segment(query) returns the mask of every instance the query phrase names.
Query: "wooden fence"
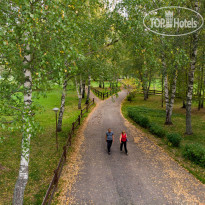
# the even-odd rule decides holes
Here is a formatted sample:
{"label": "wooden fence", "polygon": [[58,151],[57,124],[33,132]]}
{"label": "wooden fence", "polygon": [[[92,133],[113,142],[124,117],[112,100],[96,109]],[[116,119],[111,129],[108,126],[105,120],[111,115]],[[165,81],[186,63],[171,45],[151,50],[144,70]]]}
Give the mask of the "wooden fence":
{"label": "wooden fence", "polygon": [[66,158],[68,149],[71,145],[71,141],[72,137],[75,133],[75,129],[81,124],[81,120],[83,116],[87,111],[88,113],[89,108],[94,104],[94,97],[93,100],[88,103],[84,109],[82,109],[80,114],[76,120],[76,121],[72,123],[72,128],[70,132],[69,131],[68,136],[66,144],[63,148],[63,152],[60,159],[57,168],[54,170],[54,174],[52,179],[50,183],[47,191],[42,203],[42,205],[47,205],[51,204],[51,202],[53,198],[55,192],[57,188],[59,179],[63,168],[64,163],[66,162]]}
{"label": "wooden fence", "polygon": [[[161,95],[162,93],[162,91],[158,90],[149,90],[148,96],[149,95],[157,95],[157,94]],[[142,92],[143,94],[143,90],[141,90]]]}
{"label": "wooden fence", "polygon": [[[148,95],[162,95],[162,91],[160,90],[149,90]],[[179,93],[176,93],[175,96],[176,98],[183,99],[183,97],[181,97]],[[197,100],[198,99],[198,95],[197,94],[193,94],[193,100]],[[201,96],[201,99],[205,99],[205,97]],[[143,93],[143,89],[141,89],[141,93]]]}
{"label": "wooden fence", "polygon": [[107,98],[113,94],[119,92],[120,90],[120,88],[114,88],[109,91],[105,92],[102,92],[93,87],[91,87],[92,91],[99,97],[100,97],[104,100],[106,98]]}

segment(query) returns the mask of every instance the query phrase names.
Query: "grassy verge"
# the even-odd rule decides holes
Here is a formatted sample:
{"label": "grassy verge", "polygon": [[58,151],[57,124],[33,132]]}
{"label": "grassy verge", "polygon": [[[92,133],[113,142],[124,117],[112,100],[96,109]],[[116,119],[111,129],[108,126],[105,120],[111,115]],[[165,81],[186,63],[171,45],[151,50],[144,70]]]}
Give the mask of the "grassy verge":
{"label": "grassy verge", "polygon": [[[72,122],[75,121],[80,112],[77,107],[78,101],[76,93],[75,88],[71,87],[67,93],[65,111],[63,121],[63,131],[58,134],[59,148],[59,152],[56,151],[55,140],[55,113],[51,110],[55,107],[60,107],[61,95],[61,89],[56,88],[47,92],[47,98],[41,97],[37,102],[44,107],[44,111],[42,111],[36,114],[36,119],[40,124],[43,129],[42,133],[39,134],[31,139],[31,144],[29,168],[29,178],[27,186],[25,191],[24,204],[33,204],[40,205],[50,182],[53,172],[57,165],[67,139],[68,132],[71,128]],[[11,204],[12,200],[13,190],[17,179],[20,160],[21,146],[21,134],[18,132],[13,133],[13,134],[0,130],[0,134],[6,138],[0,143],[0,188],[1,186],[0,198],[1,204]],[[82,106],[84,106],[84,101],[83,99]]]}
{"label": "grassy verge", "polygon": [[171,156],[200,180],[205,184],[205,172],[204,168],[188,160],[183,157],[183,153],[184,147],[188,144],[197,143],[204,147],[205,145],[205,140],[204,136],[205,130],[205,108],[200,111],[197,110],[197,105],[193,103],[192,116],[192,123],[194,134],[190,136],[184,135],[185,129],[185,109],[182,109],[182,101],[177,98],[174,106],[172,119],[173,125],[171,126],[164,126],[165,118],[165,108],[161,108],[160,99],[161,101],[161,96],[150,96],[148,100],[146,101],[143,100],[143,95],[138,94],[134,97],[132,103],[125,100],[122,106],[122,113],[128,120],[134,122],[128,117],[128,113],[129,107],[134,107],[140,111],[142,116],[147,117],[151,124],[153,122],[158,126],[162,127],[166,133],[179,133],[183,138],[181,142],[181,146],[177,148],[177,147],[170,146],[166,138],[155,138],[150,134],[148,130],[141,127],[135,123],[134,124],[140,129],[147,133],[156,143],[164,148]]}

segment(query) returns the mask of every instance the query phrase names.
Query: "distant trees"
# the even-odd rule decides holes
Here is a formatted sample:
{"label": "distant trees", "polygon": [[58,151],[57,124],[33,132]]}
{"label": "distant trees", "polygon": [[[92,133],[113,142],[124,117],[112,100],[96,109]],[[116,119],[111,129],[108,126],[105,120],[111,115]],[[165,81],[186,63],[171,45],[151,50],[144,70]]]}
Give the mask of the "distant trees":
{"label": "distant trees", "polygon": [[[159,2],[155,3],[146,1],[142,2],[138,0],[131,1],[124,1],[124,3],[116,6],[114,16],[118,25],[115,26],[119,32],[126,47],[128,51],[125,55],[131,62],[129,68],[124,67],[126,75],[137,78],[141,81],[141,86],[143,90],[144,100],[147,100],[150,87],[150,85],[155,77],[161,78],[163,83],[162,90],[164,95],[166,106],[166,110],[165,125],[173,124],[171,119],[175,96],[181,97],[183,101],[182,107],[186,107],[186,134],[192,134],[191,119],[191,110],[193,97],[193,93],[198,96],[195,100],[198,100],[198,109],[203,108],[204,90],[204,29],[189,35],[177,37],[163,36],[154,34],[146,29],[142,24],[145,14],[154,9],[165,6],[166,5]],[[204,14],[204,7],[201,1],[192,2],[188,0],[182,2],[176,1],[172,2],[172,4],[167,3],[166,6],[173,5],[184,6],[193,9],[201,14]],[[124,10],[126,11],[124,16],[119,12]],[[193,78],[195,73],[196,73],[197,78]],[[126,35],[126,39],[121,36]],[[163,97],[162,99],[162,106],[163,104]]]}

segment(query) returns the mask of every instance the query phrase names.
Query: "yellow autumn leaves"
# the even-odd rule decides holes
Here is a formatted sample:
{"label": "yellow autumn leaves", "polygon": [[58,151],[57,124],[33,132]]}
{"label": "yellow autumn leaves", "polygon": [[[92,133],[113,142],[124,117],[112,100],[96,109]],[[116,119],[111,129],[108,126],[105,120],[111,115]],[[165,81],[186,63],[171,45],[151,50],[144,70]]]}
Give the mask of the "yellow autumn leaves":
{"label": "yellow autumn leaves", "polygon": [[71,5],[68,5],[69,8],[75,9],[75,6]]}

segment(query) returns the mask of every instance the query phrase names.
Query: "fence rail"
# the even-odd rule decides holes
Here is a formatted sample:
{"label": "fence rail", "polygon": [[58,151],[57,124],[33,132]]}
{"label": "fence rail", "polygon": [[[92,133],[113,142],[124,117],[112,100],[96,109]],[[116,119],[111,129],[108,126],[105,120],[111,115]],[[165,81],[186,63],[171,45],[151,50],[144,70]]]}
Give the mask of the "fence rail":
{"label": "fence rail", "polygon": [[[162,91],[160,90],[149,90],[148,95],[162,95]],[[179,93],[176,93],[175,96],[176,98],[183,99],[183,97],[181,97]],[[193,100],[197,99],[200,97],[196,94],[193,94]],[[205,99],[205,97],[201,96],[201,99]],[[143,93],[143,89],[141,89],[141,93]]]}
{"label": "fence rail", "polygon": [[113,94],[118,92],[119,90],[120,92],[120,88],[116,88],[112,89],[111,90],[106,92],[102,92],[93,87],[91,87],[92,91],[99,97],[100,97],[104,100],[106,98],[107,98]]}
{"label": "fence rail", "polygon": [[58,185],[58,182],[60,178],[64,163],[65,163],[68,149],[71,145],[71,141],[73,134],[74,136],[75,130],[81,123],[81,120],[83,116],[87,111],[88,113],[89,108],[94,104],[94,97],[93,100],[88,103],[85,108],[81,109],[81,113],[80,114],[76,120],[76,121],[72,123],[72,128],[70,132],[68,134],[68,138],[66,144],[63,148],[63,152],[60,159],[57,167],[54,171],[54,174],[52,179],[50,183],[45,196],[43,200],[42,205],[50,205],[53,198],[53,197]]}

